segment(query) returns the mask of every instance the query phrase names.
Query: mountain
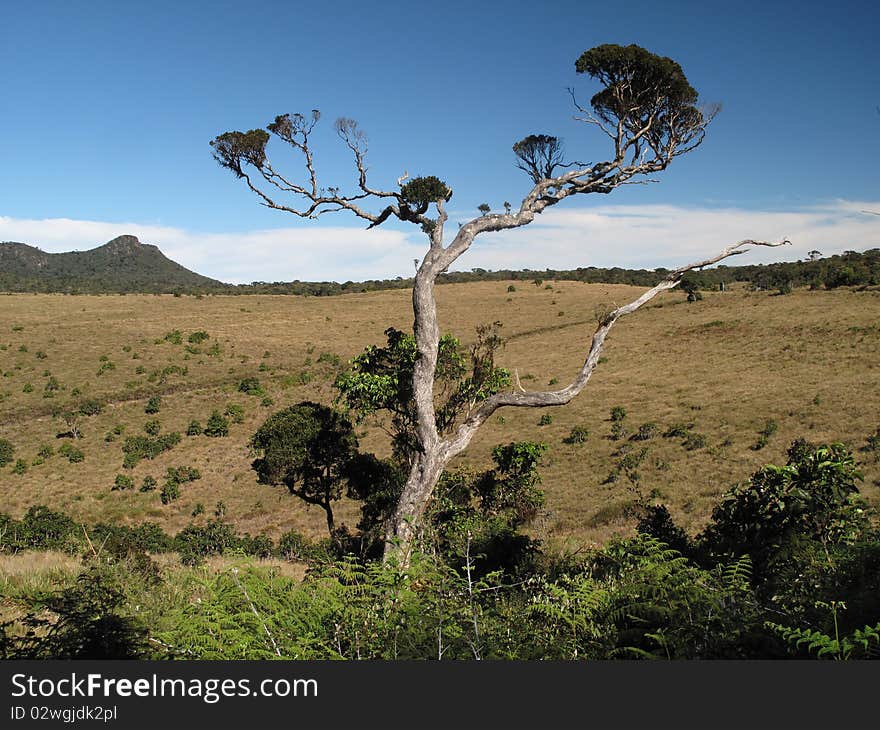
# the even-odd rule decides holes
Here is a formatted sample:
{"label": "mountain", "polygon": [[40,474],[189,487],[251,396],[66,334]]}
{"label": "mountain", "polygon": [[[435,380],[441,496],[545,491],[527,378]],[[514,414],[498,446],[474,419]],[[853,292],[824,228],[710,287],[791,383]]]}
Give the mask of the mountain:
{"label": "mountain", "polygon": [[135,236],[122,235],[92,250],[60,253],[47,253],[37,248],[22,243],[0,242],[0,290],[23,292],[112,293],[128,292],[169,293],[179,291],[206,291],[224,289],[227,285],[191,271],[169,259],[154,245],[141,243]]}

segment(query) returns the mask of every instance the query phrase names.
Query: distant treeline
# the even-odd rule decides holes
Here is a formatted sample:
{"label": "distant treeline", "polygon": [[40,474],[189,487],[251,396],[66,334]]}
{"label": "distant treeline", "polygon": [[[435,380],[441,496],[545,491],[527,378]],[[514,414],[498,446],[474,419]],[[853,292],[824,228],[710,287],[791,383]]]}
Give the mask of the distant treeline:
{"label": "distant treeline", "polygon": [[[223,284],[200,286],[171,284],[167,281],[128,283],[113,282],[109,277],[94,278],[73,276],[66,278],[54,277],[50,280],[37,276],[28,277],[0,271],[0,291],[82,294],[125,293],[224,294],[228,295],[275,294],[313,296],[333,296],[348,293],[412,288],[413,278],[375,279],[359,282],[347,281],[343,283],[329,281],[256,282],[241,285]],[[771,289],[787,291],[795,287],[804,287],[832,289],[843,286],[880,286],[880,248],[861,252],[849,251],[823,259],[814,251],[812,260],[739,266],[721,266],[688,273],[682,285],[684,289],[716,290],[735,282],[746,282],[758,289]],[[661,268],[652,270],[640,269],[582,267],[572,270],[489,270],[478,268],[468,271],[444,273],[438,279],[439,284],[484,281],[507,281],[542,282],[551,280],[611,284],[625,284],[644,287],[652,286],[669,273],[671,269]]]}
{"label": "distant treeline", "polygon": [[[722,266],[689,273],[683,283],[685,288],[711,290],[735,282],[747,282],[760,289],[774,289],[808,286],[815,288],[834,288],[842,286],[880,285],[880,249],[872,249],[862,253],[851,251],[825,258],[815,256],[813,260],[741,266]],[[652,270],[640,269],[583,267],[572,270],[489,270],[478,268],[465,272],[451,272],[443,274],[437,279],[439,284],[483,281],[509,281],[542,282],[552,280],[642,286],[652,286],[672,270],[664,268]],[[412,287],[412,278],[398,278],[391,280],[370,280],[362,282],[261,282],[231,287],[225,293],[252,294],[293,294],[319,296],[328,296],[353,292],[408,288]]]}

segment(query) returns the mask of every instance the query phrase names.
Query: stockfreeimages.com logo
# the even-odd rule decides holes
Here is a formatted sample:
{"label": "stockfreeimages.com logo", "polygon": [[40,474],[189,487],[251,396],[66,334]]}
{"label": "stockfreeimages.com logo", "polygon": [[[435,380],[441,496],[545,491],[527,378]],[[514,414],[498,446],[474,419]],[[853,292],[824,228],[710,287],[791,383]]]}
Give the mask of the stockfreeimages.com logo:
{"label": "stockfreeimages.com logo", "polygon": [[249,679],[190,678],[186,679],[159,677],[155,674],[134,679],[110,677],[97,673],[82,675],[73,672],[68,676],[60,678],[41,678],[22,673],[14,674],[11,679],[13,688],[12,698],[98,698],[161,697],[199,698],[211,705],[223,698],[246,697],[260,698],[279,697],[318,697],[318,680],[298,678],[293,679],[273,678],[253,681]]}

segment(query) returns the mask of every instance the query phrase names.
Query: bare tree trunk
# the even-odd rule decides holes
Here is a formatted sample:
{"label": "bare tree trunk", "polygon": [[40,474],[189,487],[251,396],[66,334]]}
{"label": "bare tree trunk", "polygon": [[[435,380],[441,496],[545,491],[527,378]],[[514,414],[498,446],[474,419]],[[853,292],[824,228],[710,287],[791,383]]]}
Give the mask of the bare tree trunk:
{"label": "bare tree trunk", "polygon": [[597,365],[608,334],[619,318],[635,311],[659,294],[677,286],[686,272],[707,266],[741,253],[746,246],[777,246],[789,243],[786,239],[779,244],[748,240],[731,245],[712,258],[687,265],[672,272],[665,279],[633,301],[614,310],[599,323],[582,367],[570,384],[556,391],[498,393],[483,401],[455,431],[444,439],[440,438],[436,426],[433,398],[433,386],[438,354],[439,331],[433,287],[436,277],[448,264],[448,253],[458,247],[452,261],[470,245],[470,240],[461,241],[462,231],[447,249],[435,247],[434,242],[442,233],[435,232],[430,250],[420,268],[414,284],[413,299],[415,317],[414,330],[419,353],[415,364],[413,381],[420,451],[415,458],[395,512],[387,525],[384,558],[404,565],[408,564],[421,528],[423,518],[435,487],[449,461],[466,448],[482,424],[499,408],[507,406],[520,407],[541,407],[565,405],[583,390]]}

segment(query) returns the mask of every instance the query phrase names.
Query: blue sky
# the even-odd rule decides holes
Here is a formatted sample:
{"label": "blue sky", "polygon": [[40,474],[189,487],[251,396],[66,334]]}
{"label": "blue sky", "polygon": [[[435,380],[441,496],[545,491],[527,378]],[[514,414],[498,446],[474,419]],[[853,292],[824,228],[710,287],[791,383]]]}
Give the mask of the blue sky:
{"label": "blue sky", "polygon": [[389,189],[401,173],[436,174],[453,186],[452,218],[464,221],[485,201],[498,210],[505,199],[516,204],[528,190],[528,178],[513,165],[511,144],[531,132],[560,135],[572,158],[594,160],[608,157],[607,140],[595,129],[572,120],[569,85],[586,101],[597,87],[573,71],[579,53],[599,43],[635,43],[678,61],[703,100],[724,105],[701,147],[660,174],[660,183],[567,201],[527,228],[478,240],[458,268],[529,268],[613,265],[651,267],[676,264],[742,238],[793,239],[791,249],[754,252],[748,261],[801,258],[814,247],[826,253],[880,246],[880,219],[859,211],[880,208],[880,75],[876,48],[880,14],[875,3],[555,2],[548,10],[532,2],[426,3],[170,2],[152,2],[4,3],[0,33],[0,240],[19,240],[52,251],[91,248],[121,233],[134,233],[190,268],[229,281],[362,278],[407,275],[424,247],[421,233],[399,225],[366,232],[361,221],[342,214],[308,223],[266,208],[211,158],[208,142],[219,132],[263,126],[280,113],[321,109],[324,118],[315,139],[318,173],[328,185],[353,182],[345,150],[331,131],[336,116],[353,116],[368,134],[371,182]]}

